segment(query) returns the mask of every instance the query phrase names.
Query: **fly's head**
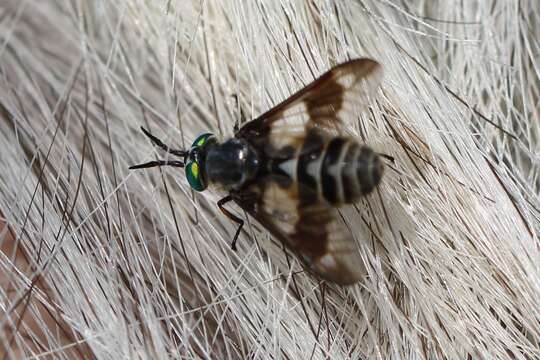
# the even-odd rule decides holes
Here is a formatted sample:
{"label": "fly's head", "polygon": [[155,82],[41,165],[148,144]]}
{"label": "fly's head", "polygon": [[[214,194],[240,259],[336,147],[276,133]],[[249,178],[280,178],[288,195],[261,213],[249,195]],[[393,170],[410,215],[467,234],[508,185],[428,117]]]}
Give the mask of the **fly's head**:
{"label": "fly's head", "polygon": [[204,164],[207,147],[210,144],[215,142],[215,136],[210,133],[205,133],[198,136],[193,143],[185,160],[185,171],[188,182],[195,191],[202,191],[206,189],[208,185],[204,168]]}

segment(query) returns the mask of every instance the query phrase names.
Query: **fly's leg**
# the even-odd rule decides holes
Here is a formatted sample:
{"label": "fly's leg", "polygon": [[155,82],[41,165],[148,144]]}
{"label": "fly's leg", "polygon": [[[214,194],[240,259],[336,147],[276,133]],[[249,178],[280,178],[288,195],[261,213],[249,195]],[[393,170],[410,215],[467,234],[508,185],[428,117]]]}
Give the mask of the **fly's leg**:
{"label": "fly's leg", "polygon": [[188,151],[171,149],[160,140],[149,132],[145,128],[141,127],[142,132],[151,140],[153,144],[161,148],[167,152],[177,156],[182,157],[184,161],[161,160],[153,161],[142,164],[140,164],[129,167],[129,169],[138,169],[155,167],[166,166],[180,167],[184,167],[186,159],[189,153]]}
{"label": "fly's leg", "polygon": [[235,121],[235,125],[234,123],[233,129],[235,133],[239,130],[241,124],[244,124],[246,121],[246,117],[242,107],[240,105],[238,96],[235,94],[231,96],[234,98],[235,102],[236,108],[239,109],[240,115],[240,122],[237,118]]}
{"label": "fly's leg", "polygon": [[236,252],[236,242],[239,236],[241,230],[244,224],[244,221],[240,218],[231,213],[230,211],[224,208],[224,204],[228,203],[229,202],[233,199],[231,195],[229,195],[217,201],[217,204],[219,208],[223,213],[226,216],[233,221],[239,225],[231,243],[231,249]]}
{"label": "fly's leg", "polygon": [[393,163],[395,163],[395,158],[389,155],[382,153],[377,153],[382,157],[383,157],[389,161]]}
{"label": "fly's leg", "polygon": [[173,149],[166,145],[159,139],[153,135],[147,130],[143,127],[141,127],[142,132],[157,146],[161,148],[167,152],[177,156],[185,158],[188,152],[183,150]]}
{"label": "fly's leg", "polygon": [[138,169],[155,167],[166,166],[180,167],[184,167],[184,163],[180,161],[172,161],[159,160],[155,161],[151,161],[143,164],[134,165],[129,167],[129,169]]}

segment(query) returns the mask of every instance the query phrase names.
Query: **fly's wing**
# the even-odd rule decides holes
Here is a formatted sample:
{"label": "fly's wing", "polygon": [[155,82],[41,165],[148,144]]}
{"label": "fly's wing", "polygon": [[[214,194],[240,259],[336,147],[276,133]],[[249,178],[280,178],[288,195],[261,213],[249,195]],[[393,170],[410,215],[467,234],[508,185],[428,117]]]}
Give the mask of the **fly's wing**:
{"label": "fly's wing", "polygon": [[326,280],[342,285],[350,285],[360,280],[364,273],[364,266],[352,235],[338,211],[324,200],[318,197],[315,191],[282,175],[271,174],[248,186],[240,192],[232,194],[236,203],[245,210],[269,231],[272,235],[283,243],[297,255],[309,271]]}
{"label": "fly's wing", "polygon": [[306,132],[312,128],[317,128],[332,135],[336,135],[342,132],[343,119],[347,113],[351,113],[355,104],[367,104],[371,96],[377,89],[382,79],[382,66],[376,61],[369,59],[356,59],[341,64],[333,68],[289,98],[257,118],[247,123],[236,133],[235,137],[244,137],[256,142],[257,139],[267,142],[274,150],[296,145]]}
{"label": "fly's wing", "polygon": [[[271,170],[269,174],[231,194],[237,203],[264,226],[275,237],[296,253],[309,270],[322,278],[341,285],[353,284],[362,278],[364,267],[353,237],[337,210],[319,196],[316,191],[284,175],[279,175]],[[317,149],[320,144],[312,139],[327,139],[342,133],[343,119],[353,112],[355,104],[365,105],[378,87],[382,78],[382,67],[375,61],[368,59],[359,59],[346,62],[333,68],[298,92],[256,119],[246,124],[234,135],[238,138],[245,138],[269,159],[281,158],[289,159]]]}

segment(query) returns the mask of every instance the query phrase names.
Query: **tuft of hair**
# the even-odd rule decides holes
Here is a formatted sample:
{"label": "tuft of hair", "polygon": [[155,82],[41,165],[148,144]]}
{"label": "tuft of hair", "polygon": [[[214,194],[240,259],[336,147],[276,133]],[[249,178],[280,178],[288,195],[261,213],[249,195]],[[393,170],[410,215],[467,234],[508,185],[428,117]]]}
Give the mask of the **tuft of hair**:
{"label": "tuft of hair", "polygon": [[[0,349],[4,358],[208,358],[366,359],[443,358],[531,359],[540,357],[540,249],[538,237],[540,222],[539,13],[539,2],[457,2],[303,1],[40,1],[4,0],[0,10],[0,179],[1,310]],[[142,125],[169,146],[184,149],[203,131],[230,137],[237,119],[256,117],[336,64],[356,57],[371,57],[383,65],[385,76],[379,93],[347,125],[349,131],[375,150],[394,157],[376,191],[342,214],[355,235],[366,275],[356,286],[342,287],[315,279],[260,226],[234,205],[229,209],[247,221],[234,253],[229,246],[236,227],[215,206],[223,192],[192,193],[182,170],[173,167],[128,171],[128,166],[158,159],[177,159],[153,146],[139,129]]]}

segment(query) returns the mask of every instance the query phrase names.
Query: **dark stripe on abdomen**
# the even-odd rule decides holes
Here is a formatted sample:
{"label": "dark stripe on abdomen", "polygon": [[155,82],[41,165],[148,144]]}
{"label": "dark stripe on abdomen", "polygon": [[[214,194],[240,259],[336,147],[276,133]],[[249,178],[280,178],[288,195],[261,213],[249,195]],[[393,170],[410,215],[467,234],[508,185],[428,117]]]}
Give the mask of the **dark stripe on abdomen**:
{"label": "dark stripe on abdomen", "polygon": [[321,173],[322,189],[323,194],[327,201],[332,204],[336,204],[342,202],[341,195],[338,191],[338,186],[342,186],[336,182],[341,180],[341,164],[338,164],[342,154],[343,146],[346,145],[346,139],[338,137],[331,140],[326,150],[325,156],[322,165]]}
{"label": "dark stripe on abdomen", "polygon": [[324,140],[316,131],[310,131],[304,141],[298,160],[298,167],[297,172],[299,181],[304,184],[317,191],[319,178],[318,174],[308,174],[308,166],[313,163],[318,161],[323,154],[324,146]]}
{"label": "dark stripe on abdomen", "polygon": [[379,156],[367,146],[362,146],[352,139],[343,137],[337,137],[326,141],[316,131],[307,135],[298,157],[296,172],[300,192],[299,197],[304,205],[316,202],[321,197],[333,205],[337,205],[357,202],[361,196],[369,193],[379,184],[383,171],[382,163]]}
{"label": "dark stripe on abdomen", "polygon": [[357,162],[357,169],[358,182],[361,187],[361,191],[362,195],[370,193],[379,183],[383,173],[383,166],[380,157],[372,150],[365,146],[361,146],[360,153]]}
{"label": "dark stripe on abdomen", "polygon": [[379,156],[367,146],[361,146],[352,139],[342,138],[335,138],[329,143],[324,159],[321,173],[322,191],[324,198],[330,203],[334,205],[357,202],[361,196],[369,193],[379,184],[383,171],[382,163]]}
{"label": "dark stripe on abdomen", "polygon": [[300,193],[299,197],[303,205],[315,203],[318,201],[320,174],[320,170],[313,174],[309,173],[308,168],[311,164],[312,168],[319,162],[321,157],[323,156],[325,144],[323,139],[316,131],[310,131],[306,137],[298,158],[297,169],[297,176],[298,182],[303,185],[299,187]]}
{"label": "dark stripe on abdomen", "polygon": [[359,157],[360,150],[360,146],[355,142],[351,141],[344,158],[341,171],[341,176],[345,203],[355,202],[359,198],[361,194],[361,190],[357,175],[357,160]]}

